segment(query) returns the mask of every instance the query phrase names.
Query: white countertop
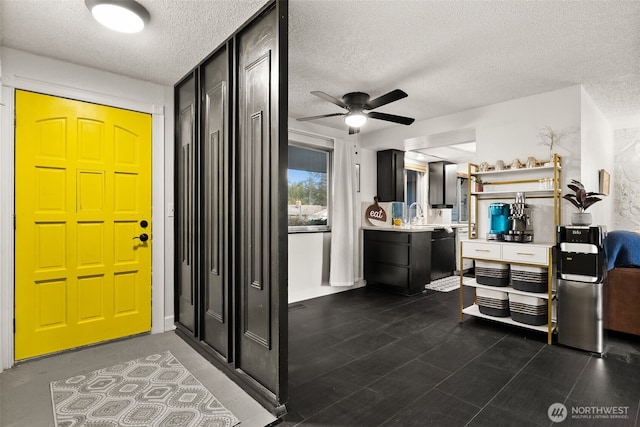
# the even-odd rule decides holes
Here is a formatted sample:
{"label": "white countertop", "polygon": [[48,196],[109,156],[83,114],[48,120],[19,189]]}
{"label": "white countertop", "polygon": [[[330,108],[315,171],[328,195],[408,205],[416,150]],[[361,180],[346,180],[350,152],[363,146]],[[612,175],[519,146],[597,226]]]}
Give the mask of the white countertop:
{"label": "white countertop", "polygon": [[397,226],[389,225],[381,226],[363,225],[361,228],[364,230],[389,231],[404,232],[420,232],[433,231],[438,229],[451,228],[467,228],[469,224],[453,223],[451,224],[437,224],[415,225],[407,225]]}

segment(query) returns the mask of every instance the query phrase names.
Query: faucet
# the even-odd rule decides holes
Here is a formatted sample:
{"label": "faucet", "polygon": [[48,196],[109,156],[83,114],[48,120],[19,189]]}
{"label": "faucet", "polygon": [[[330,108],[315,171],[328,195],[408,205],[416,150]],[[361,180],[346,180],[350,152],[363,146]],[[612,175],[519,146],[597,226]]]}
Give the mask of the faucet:
{"label": "faucet", "polygon": [[[423,215],[423,210],[421,206],[418,202],[413,202],[409,207],[409,223],[412,224],[418,223],[417,222],[419,216],[417,211],[420,211],[420,216]],[[412,221],[411,216],[411,211],[415,206],[415,217]]]}

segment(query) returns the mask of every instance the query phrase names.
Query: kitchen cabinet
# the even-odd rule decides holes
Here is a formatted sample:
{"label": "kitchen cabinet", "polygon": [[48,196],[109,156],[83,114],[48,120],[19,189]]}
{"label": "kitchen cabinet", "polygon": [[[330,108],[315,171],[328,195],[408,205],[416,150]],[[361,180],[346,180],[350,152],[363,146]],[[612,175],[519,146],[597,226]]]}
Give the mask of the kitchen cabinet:
{"label": "kitchen cabinet", "polygon": [[385,150],[377,152],[377,194],[379,202],[404,201],[404,151],[396,150]]}
{"label": "kitchen cabinet", "polygon": [[457,165],[449,162],[431,162],[429,165],[429,204],[434,208],[452,208],[457,202]]}
{"label": "kitchen cabinet", "polygon": [[433,230],[431,238],[431,267],[430,280],[433,281],[442,278],[452,276],[456,267],[455,246],[455,231],[448,231],[444,229],[439,230]]}
{"label": "kitchen cabinet", "polygon": [[[467,259],[480,261],[489,266],[493,264],[502,268],[506,263],[509,269],[531,270],[531,267],[546,271],[547,292],[529,292],[516,289],[512,286],[513,272],[508,286],[494,286],[478,283],[478,279],[460,276],[460,323],[464,320],[465,314],[511,325],[546,333],[548,344],[552,344],[552,335],[556,327],[553,317],[555,293],[553,289],[553,264],[552,251],[553,245],[549,244],[541,245],[526,243],[506,243],[494,241],[462,241],[460,261]],[[482,313],[479,305],[477,295],[473,305],[464,307],[464,290],[479,289],[488,291],[506,293],[508,301],[525,298],[536,301],[542,300],[546,304],[547,322],[543,325],[533,325],[514,320],[512,316],[499,317]],[[528,277],[532,275],[530,271],[523,274]]]}
{"label": "kitchen cabinet", "polygon": [[386,231],[364,230],[364,275],[368,286],[378,287],[406,295],[413,295],[421,293],[424,289],[426,284],[430,283],[431,269],[431,243],[432,231]]}

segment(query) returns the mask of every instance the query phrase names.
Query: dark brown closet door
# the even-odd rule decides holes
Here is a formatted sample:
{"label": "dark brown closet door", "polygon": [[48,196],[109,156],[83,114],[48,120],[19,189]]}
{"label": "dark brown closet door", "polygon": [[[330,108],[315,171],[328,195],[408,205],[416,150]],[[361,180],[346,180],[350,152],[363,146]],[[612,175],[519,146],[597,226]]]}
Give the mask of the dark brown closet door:
{"label": "dark brown closet door", "polygon": [[[239,271],[238,336],[236,360],[237,367],[254,379],[280,399],[284,397],[280,386],[286,383],[286,319],[282,322],[280,311],[286,312],[286,297],[283,308],[281,296],[286,296],[286,160],[286,128],[283,136],[278,117],[286,118],[286,86],[286,54],[279,51],[279,30],[277,9],[272,10],[254,21],[239,34],[237,47],[238,113],[238,188],[234,190],[239,202],[239,211],[236,217],[239,233],[237,257]],[[279,74],[282,61],[281,54],[285,55],[283,75]],[[280,86],[283,77],[285,87]]]}
{"label": "dark brown closet door", "polygon": [[195,318],[195,306],[197,295],[195,286],[196,244],[195,200],[196,190],[195,172],[196,158],[195,142],[197,137],[196,116],[196,79],[195,74],[191,74],[176,86],[176,97],[175,101],[176,115],[176,145],[175,156],[176,190],[175,194],[176,216],[175,228],[177,258],[176,273],[176,299],[175,310],[176,322],[184,327],[193,335],[197,334]]}
{"label": "dark brown closet door", "polygon": [[201,281],[202,313],[202,324],[200,334],[200,339],[227,360],[229,355],[229,277],[229,243],[228,198],[230,184],[228,116],[229,112],[229,91],[227,50],[224,48],[202,65],[200,79],[202,121],[201,156],[202,208],[201,259],[203,272]]}

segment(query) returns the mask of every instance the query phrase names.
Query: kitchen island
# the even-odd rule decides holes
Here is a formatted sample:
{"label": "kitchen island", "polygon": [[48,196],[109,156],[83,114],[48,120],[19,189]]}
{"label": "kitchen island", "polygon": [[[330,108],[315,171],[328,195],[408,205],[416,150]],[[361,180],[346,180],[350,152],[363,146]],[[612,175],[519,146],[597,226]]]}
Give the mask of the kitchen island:
{"label": "kitchen island", "polygon": [[452,275],[455,268],[455,249],[453,228],[462,226],[458,224],[430,224],[428,225],[400,226],[363,226],[364,236],[364,275],[368,286],[383,288],[390,291],[407,295],[415,295],[424,291],[425,286],[433,279]]}

